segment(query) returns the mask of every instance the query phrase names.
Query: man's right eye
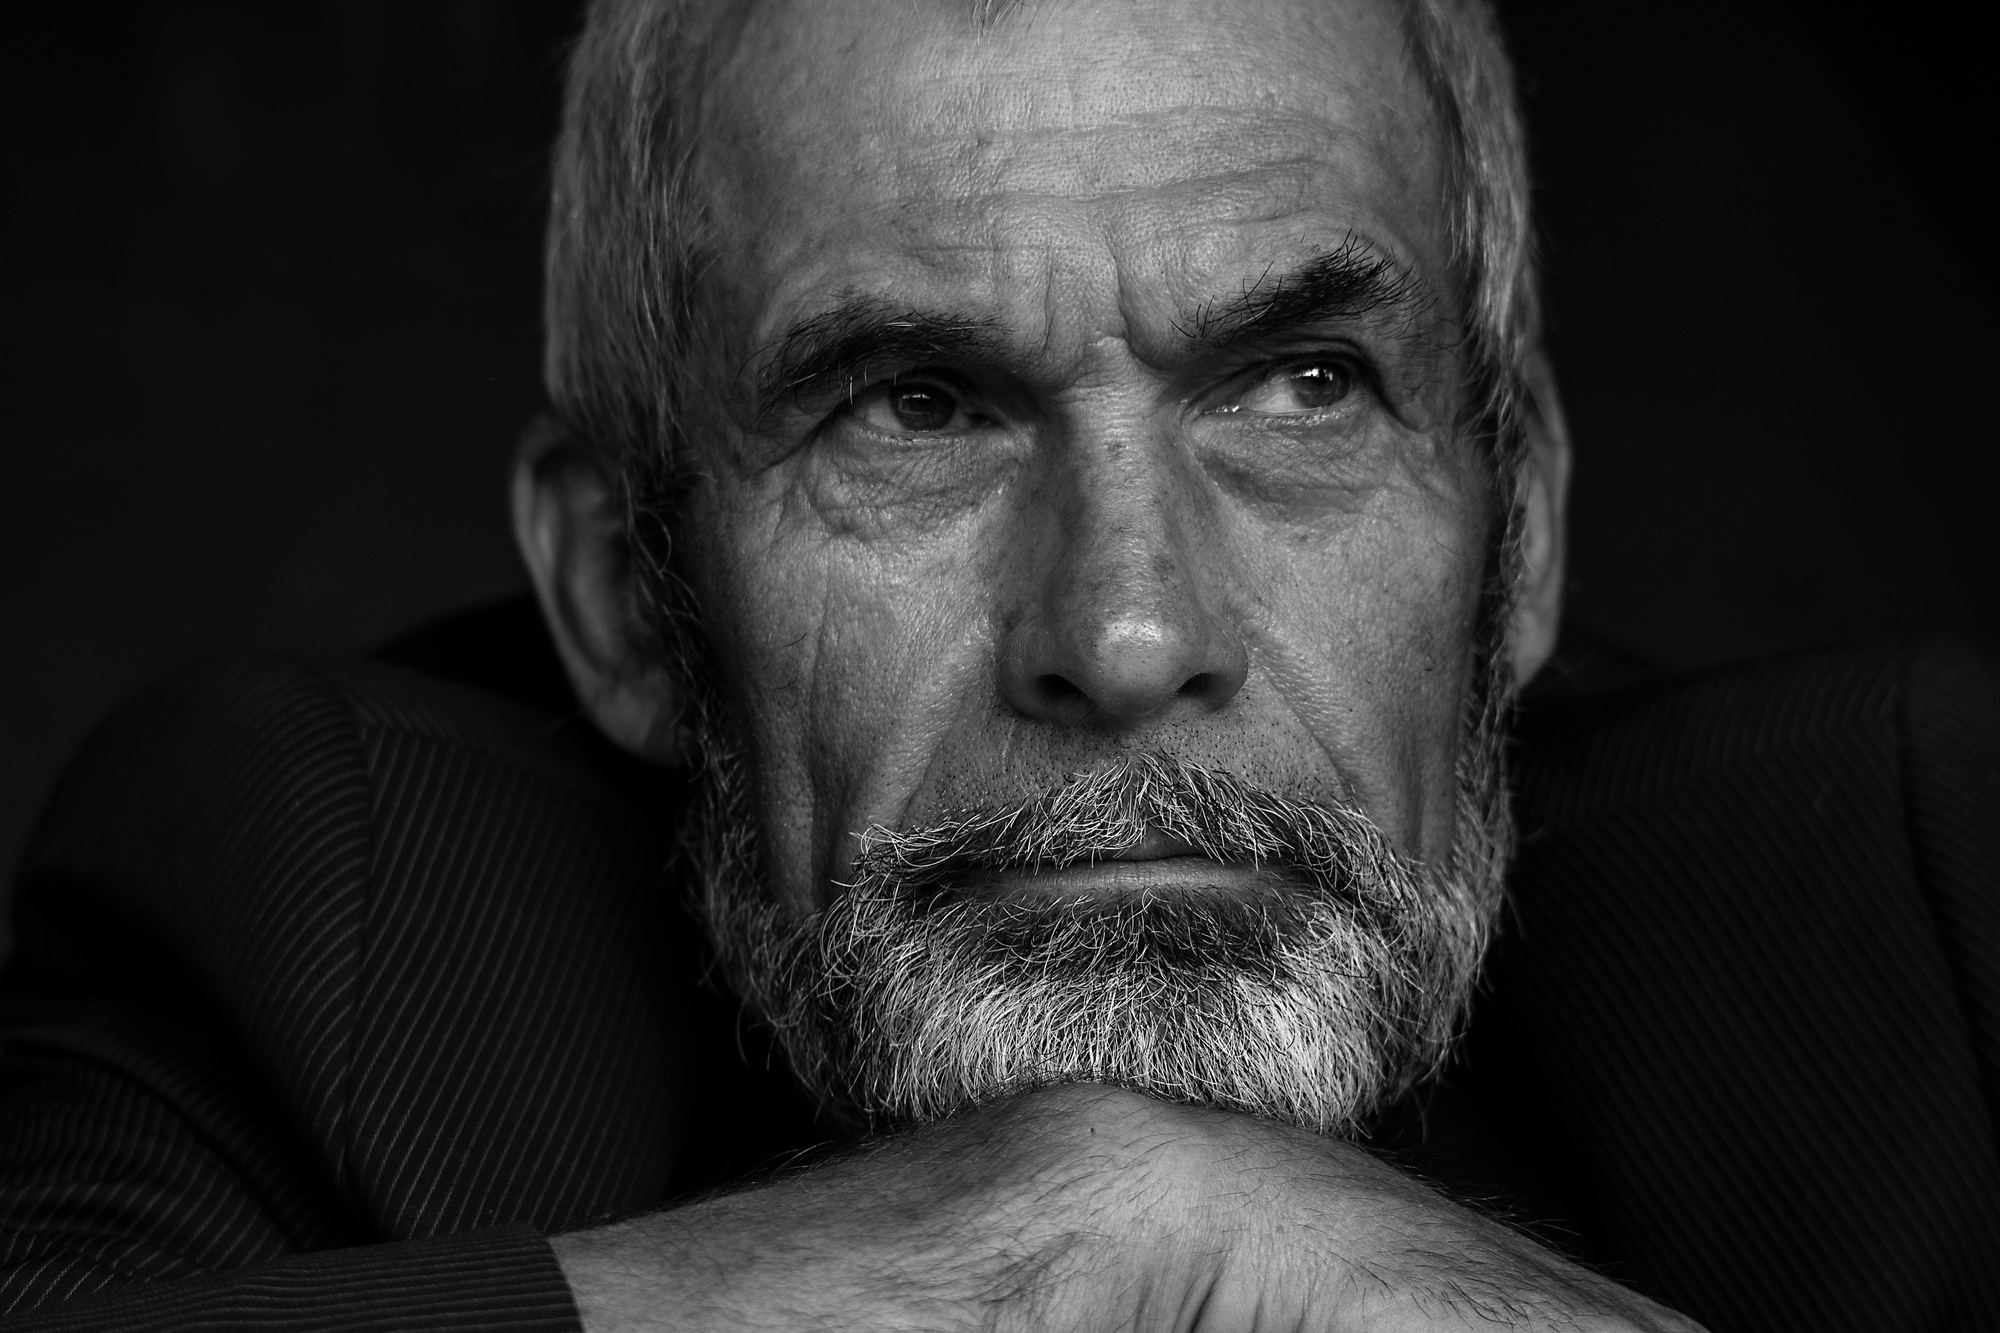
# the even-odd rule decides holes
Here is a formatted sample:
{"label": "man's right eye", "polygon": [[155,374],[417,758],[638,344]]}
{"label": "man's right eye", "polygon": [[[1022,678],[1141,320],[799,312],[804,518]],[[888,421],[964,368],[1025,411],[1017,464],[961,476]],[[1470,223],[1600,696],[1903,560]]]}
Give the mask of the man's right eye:
{"label": "man's right eye", "polygon": [[859,393],[851,402],[848,410],[867,425],[890,434],[909,435],[949,434],[969,430],[980,424],[952,392],[932,382],[910,381],[875,385]]}

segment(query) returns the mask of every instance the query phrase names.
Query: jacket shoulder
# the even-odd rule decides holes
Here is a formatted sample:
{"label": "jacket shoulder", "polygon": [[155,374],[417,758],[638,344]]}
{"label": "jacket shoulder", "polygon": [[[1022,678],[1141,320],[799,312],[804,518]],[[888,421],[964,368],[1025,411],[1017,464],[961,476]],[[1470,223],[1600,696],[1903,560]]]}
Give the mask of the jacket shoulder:
{"label": "jacket shoulder", "polygon": [[[1803,652],[1527,710],[1522,731],[1521,848],[1472,1054],[1500,1105],[1537,1108],[1520,1118],[1566,1175],[1564,1210],[1638,1283],[1703,1319],[1737,1315],[1773,1325],[1898,1327],[1898,1292],[1922,1292],[1944,1326],[1972,1326],[1957,1315],[1992,1308],[2000,1226],[2000,1138],[1994,1130],[1996,900],[2000,900],[2000,721],[1994,675],[1974,652],[1945,642]],[[1817,1282],[1788,1288],[1771,1275],[1809,1272]]]}
{"label": "jacket shoulder", "polygon": [[203,662],[165,676],[117,708],[69,767],[30,846],[18,891],[19,950],[9,982],[15,994],[93,991],[135,997],[191,994],[246,1063],[244,1078],[269,1088],[372,1235],[409,1236],[522,1220],[545,1226],[657,1200],[671,1166],[688,1089],[675,1083],[697,965],[690,929],[664,879],[679,790],[670,778],[626,767],[576,719],[551,716],[498,697],[396,667],[255,656]]}
{"label": "jacket shoulder", "polygon": [[[103,722],[63,773],[27,849],[18,886],[21,965],[88,972],[94,955],[102,967],[148,972],[170,963],[215,999],[243,989],[262,995],[272,1030],[295,1032],[312,1024],[284,1010],[282,979],[325,965],[354,934],[372,856],[370,782],[356,718],[336,687],[307,663],[245,655],[199,663],[165,675],[126,700]],[[150,942],[150,962],[128,956],[116,943],[142,937]]]}

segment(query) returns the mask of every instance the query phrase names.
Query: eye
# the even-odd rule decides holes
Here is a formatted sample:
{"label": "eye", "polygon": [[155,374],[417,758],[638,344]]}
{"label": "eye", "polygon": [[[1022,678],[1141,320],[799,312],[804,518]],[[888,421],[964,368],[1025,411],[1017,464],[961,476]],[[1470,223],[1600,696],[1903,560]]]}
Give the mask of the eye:
{"label": "eye", "polygon": [[933,382],[909,381],[875,385],[855,395],[848,410],[870,426],[891,434],[939,434],[971,429],[977,423],[955,394]]}
{"label": "eye", "polygon": [[1350,398],[1355,386],[1355,376],[1349,368],[1338,361],[1320,360],[1287,365],[1269,373],[1246,391],[1234,407],[1265,415],[1308,415],[1328,411]]}

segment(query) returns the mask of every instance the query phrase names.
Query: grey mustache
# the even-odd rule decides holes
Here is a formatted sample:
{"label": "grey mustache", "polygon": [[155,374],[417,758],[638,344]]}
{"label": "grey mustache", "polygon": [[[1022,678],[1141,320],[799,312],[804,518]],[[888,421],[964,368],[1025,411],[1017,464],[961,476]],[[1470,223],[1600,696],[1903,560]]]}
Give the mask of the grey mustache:
{"label": "grey mustache", "polygon": [[1119,854],[1157,830],[1211,859],[1283,867],[1317,888],[1354,891],[1413,868],[1364,813],[1344,805],[1301,800],[1253,784],[1232,773],[1161,752],[1142,750],[1069,778],[1021,801],[980,810],[954,812],[941,819],[900,830],[874,825],[863,832],[852,875],[840,887],[891,884],[904,893],[944,885],[975,872],[1056,870]]}

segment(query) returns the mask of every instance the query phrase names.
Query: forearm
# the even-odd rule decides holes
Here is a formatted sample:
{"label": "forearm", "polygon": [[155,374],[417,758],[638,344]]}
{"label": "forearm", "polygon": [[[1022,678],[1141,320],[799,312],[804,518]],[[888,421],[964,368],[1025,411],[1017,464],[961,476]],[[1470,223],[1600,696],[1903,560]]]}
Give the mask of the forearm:
{"label": "forearm", "polygon": [[1175,1175],[1174,1108],[1111,1089],[1080,1085],[1047,1090],[866,1148],[834,1162],[755,1188],[597,1230],[556,1237],[553,1243],[589,1333],[636,1333],[640,1330],[1039,1328],[1059,1306],[1064,1322],[1119,1327],[1135,1271],[1169,1260],[1173,1221],[1165,1208],[1143,1209],[1149,1182]]}
{"label": "forearm", "polygon": [[1440,1197],[1350,1146],[1227,1113],[1172,1106],[1098,1087],[1050,1089],[882,1144],[856,1156],[758,1188],[553,1242],[589,1333],[770,1329],[1143,1328],[1175,1333],[1273,1329],[1600,1329],[1608,1333],[1686,1333],[1693,1324]]}

